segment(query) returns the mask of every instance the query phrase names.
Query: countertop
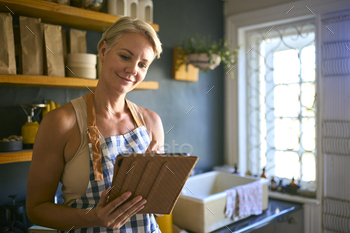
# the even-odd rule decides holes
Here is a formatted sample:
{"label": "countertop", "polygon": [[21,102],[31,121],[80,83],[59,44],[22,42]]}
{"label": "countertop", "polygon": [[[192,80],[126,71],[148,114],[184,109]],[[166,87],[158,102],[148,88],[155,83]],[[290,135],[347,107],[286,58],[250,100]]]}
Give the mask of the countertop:
{"label": "countertop", "polygon": [[213,233],[228,233],[232,232],[239,233],[247,233],[260,228],[282,217],[287,214],[290,214],[298,210],[302,209],[303,204],[269,198],[268,208],[260,215],[252,216],[237,222],[231,224],[217,230],[213,231]]}

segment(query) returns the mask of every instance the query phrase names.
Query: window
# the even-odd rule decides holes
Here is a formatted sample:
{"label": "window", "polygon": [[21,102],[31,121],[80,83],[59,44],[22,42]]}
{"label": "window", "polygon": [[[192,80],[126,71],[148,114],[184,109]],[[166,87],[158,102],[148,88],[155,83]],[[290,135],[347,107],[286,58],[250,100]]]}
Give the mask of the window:
{"label": "window", "polygon": [[282,25],[246,32],[246,47],[247,55],[246,82],[247,103],[246,109],[247,123],[247,169],[253,174],[261,174],[262,167],[266,167],[266,171],[270,176],[307,181],[316,181],[316,146],[315,71],[315,27],[312,21],[305,21],[286,25]]}

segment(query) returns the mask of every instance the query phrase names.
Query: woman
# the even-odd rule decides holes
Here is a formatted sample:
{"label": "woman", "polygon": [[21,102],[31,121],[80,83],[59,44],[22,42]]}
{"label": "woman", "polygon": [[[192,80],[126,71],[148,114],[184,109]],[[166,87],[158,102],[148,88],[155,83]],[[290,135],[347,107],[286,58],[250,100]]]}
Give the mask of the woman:
{"label": "woman", "polygon": [[[152,27],[142,21],[124,17],[113,24],[103,35],[98,45],[98,50],[102,65],[99,82],[95,89],[83,96],[70,102],[55,110],[48,113],[43,120],[37,134],[33,154],[28,180],[27,195],[27,213],[30,220],[35,224],[65,231],[88,232],[160,232],[154,217],[150,214],[136,214],[143,208],[147,201],[138,196],[126,202],[131,193],[127,192],[107,204],[108,197],[113,175],[115,158],[119,154],[135,152],[143,153],[147,150],[152,152],[160,150],[159,146],[164,144],[164,133],[161,120],[157,114],[147,109],[139,107],[125,99],[125,95],[136,87],[145,78],[148,68],[155,57],[159,57],[162,50],[160,41]],[[54,198],[59,181],[61,181],[64,201],[63,205],[54,205]]]}

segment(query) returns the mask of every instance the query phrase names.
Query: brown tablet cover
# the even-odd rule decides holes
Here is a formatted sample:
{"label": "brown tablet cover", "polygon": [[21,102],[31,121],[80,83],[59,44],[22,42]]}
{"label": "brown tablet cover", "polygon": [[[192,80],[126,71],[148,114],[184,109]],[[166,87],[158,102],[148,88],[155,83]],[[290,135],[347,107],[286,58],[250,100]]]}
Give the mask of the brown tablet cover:
{"label": "brown tablet cover", "polygon": [[119,155],[116,160],[115,165],[112,186],[109,196],[108,202],[110,202],[127,191],[133,192],[131,196],[128,200],[140,195],[147,200],[144,208],[138,213],[170,214],[174,207],[186,181],[198,160],[198,157],[194,156],[189,156],[162,154],[153,154],[148,153],[144,154],[129,154]]}

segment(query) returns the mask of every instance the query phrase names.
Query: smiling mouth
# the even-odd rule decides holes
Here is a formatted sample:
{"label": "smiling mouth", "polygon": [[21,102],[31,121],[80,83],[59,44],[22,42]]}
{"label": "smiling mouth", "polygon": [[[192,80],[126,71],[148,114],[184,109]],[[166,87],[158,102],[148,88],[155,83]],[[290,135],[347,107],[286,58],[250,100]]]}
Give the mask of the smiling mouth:
{"label": "smiling mouth", "polygon": [[127,82],[132,83],[135,81],[125,78],[122,77],[116,73],[117,76],[122,79],[126,81]]}

